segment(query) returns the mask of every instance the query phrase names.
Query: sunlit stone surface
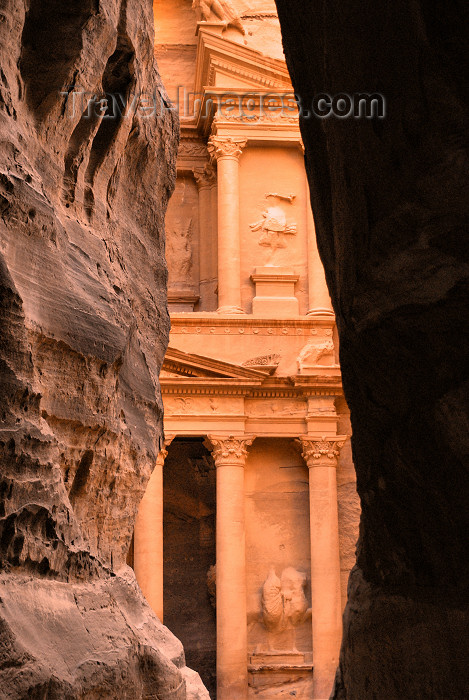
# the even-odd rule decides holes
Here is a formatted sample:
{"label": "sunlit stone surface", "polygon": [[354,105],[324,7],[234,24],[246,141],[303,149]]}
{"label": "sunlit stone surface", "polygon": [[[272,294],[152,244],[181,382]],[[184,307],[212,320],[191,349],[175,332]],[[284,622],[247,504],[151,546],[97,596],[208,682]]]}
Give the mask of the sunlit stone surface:
{"label": "sunlit stone surface", "polygon": [[[357,534],[358,508],[350,449],[350,424],[342,391],[335,320],[317,248],[296,109],[291,102],[292,87],[283,56],[275,4],[268,2],[196,3],[156,1],[156,53],[162,78],[181,118],[181,141],[178,154],[176,187],[166,217],[169,296],[172,330],[161,377],[165,416],[165,443],[162,495],[160,474],[146,493],[135,528],[134,566],[143,591],[184,646],[189,666],[199,671],[213,698],[228,700],[329,697],[339,657],[342,612]],[[235,101],[230,110],[223,100],[229,92]],[[163,544],[163,578],[161,574],[161,540]]]}

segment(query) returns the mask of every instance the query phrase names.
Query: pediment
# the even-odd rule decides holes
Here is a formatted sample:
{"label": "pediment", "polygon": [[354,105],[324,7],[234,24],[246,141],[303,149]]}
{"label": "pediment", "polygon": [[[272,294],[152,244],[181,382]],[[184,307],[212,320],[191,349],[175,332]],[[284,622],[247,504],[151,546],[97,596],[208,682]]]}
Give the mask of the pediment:
{"label": "pediment", "polygon": [[262,380],[269,376],[269,372],[249,368],[212,358],[191,353],[187,353],[172,347],[168,347],[163,364],[161,377],[172,377],[179,376],[187,378],[191,377],[229,379],[253,379]]}
{"label": "pediment", "polygon": [[256,50],[238,43],[212,31],[209,24],[205,29],[200,22],[198,33],[198,44],[196,70],[195,92],[200,94],[209,88],[247,90],[292,92],[292,87],[285,61],[267,56]]}

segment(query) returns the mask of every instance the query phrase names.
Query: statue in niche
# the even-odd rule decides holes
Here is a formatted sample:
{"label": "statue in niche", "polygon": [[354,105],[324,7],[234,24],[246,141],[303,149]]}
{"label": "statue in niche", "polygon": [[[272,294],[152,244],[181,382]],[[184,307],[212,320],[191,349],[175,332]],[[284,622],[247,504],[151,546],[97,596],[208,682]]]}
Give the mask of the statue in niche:
{"label": "statue in niche", "polygon": [[179,219],[176,223],[168,232],[167,239],[166,255],[172,284],[177,283],[182,283],[187,284],[191,282],[191,275],[193,266],[192,245],[192,220],[191,218],[185,226]]}
{"label": "statue in niche", "polygon": [[[263,586],[261,603],[262,607],[262,621],[268,632],[275,633],[290,631],[291,650],[296,652],[296,628],[304,623],[311,615],[311,610],[308,605],[304,590],[306,585],[306,574],[288,566],[282,573],[280,578],[276,575],[275,568],[271,567],[269,574]],[[269,638],[269,646],[271,649],[271,642]]]}
{"label": "statue in niche", "polygon": [[225,23],[225,28],[232,27],[238,30],[244,35],[245,31],[243,27],[239,16],[231,3],[227,0],[193,0],[192,8],[197,14],[198,21],[209,21],[215,17]]}

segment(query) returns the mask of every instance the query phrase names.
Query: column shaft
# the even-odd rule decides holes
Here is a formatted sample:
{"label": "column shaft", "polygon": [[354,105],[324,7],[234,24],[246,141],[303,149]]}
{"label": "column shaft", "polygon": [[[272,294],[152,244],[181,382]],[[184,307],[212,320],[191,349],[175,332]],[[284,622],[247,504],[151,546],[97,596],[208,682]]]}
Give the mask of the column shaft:
{"label": "column shaft", "polygon": [[307,197],[306,201],[307,215],[307,235],[308,257],[308,298],[309,306],[308,315],[333,315],[333,310],[326,282],[324,268],[318,252],[316,234],[313,214],[311,209],[309,188],[307,183]]}
{"label": "column shaft", "polygon": [[232,438],[225,440],[210,438],[214,448],[213,453],[217,471],[216,585],[217,609],[217,700],[246,700],[248,689],[247,656],[247,614],[246,591],[245,528],[245,506],[244,467],[247,446],[251,441]]}
{"label": "column shaft", "polygon": [[220,139],[212,137],[209,142],[209,150],[217,160],[218,182],[218,312],[223,313],[243,313],[241,306],[240,249],[239,216],[239,164],[238,160],[245,142],[228,139]]}
{"label": "column shaft", "polygon": [[311,544],[311,584],[312,606],[313,662],[313,699],[318,700],[327,700],[331,692],[338,663],[342,632],[340,576],[340,564],[336,469],[338,452],[336,447],[344,443],[331,440],[313,441],[305,439],[301,441],[303,448],[303,455],[309,468],[310,522]]}
{"label": "column shaft", "polygon": [[144,595],[150,605],[159,618],[163,621],[163,467],[164,459],[167,453],[163,450],[159,456],[143,497],[140,503],[136,519],[134,533],[134,569],[137,580]]}
{"label": "column shaft", "polygon": [[212,263],[213,252],[212,211],[212,190],[215,179],[215,173],[209,164],[204,168],[199,168],[194,170],[194,176],[198,187],[199,203],[199,279],[200,311],[210,311],[214,310],[214,279]]}

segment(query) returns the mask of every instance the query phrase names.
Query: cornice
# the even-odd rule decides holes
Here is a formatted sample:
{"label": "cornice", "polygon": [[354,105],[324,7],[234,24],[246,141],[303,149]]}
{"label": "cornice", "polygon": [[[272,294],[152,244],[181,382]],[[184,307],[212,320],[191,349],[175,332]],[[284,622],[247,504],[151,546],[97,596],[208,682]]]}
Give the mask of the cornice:
{"label": "cornice", "polygon": [[232,396],[250,398],[279,398],[302,399],[316,396],[320,397],[329,396],[342,396],[343,391],[339,380],[328,386],[314,380],[317,378],[311,378],[311,384],[306,387],[294,387],[286,381],[276,384],[264,386],[261,381],[234,379],[218,379],[195,377],[184,377],[160,377],[160,383],[163,396],[201,396],[205,395],[216,396]]}
{"label": "cornice", "polygon": [[200,329],[200,332],[217,328],[269,329],[270,328],[282,331],[284,329],[299,329],[304,330],[318,328],[334,328],[336,319],[332,316],[301,316],[284,319],[277,319],[257,317],[248,314],[236,316],[219,314],[215,312],[172,312],[171,318],[172,331],[183,328]]}

